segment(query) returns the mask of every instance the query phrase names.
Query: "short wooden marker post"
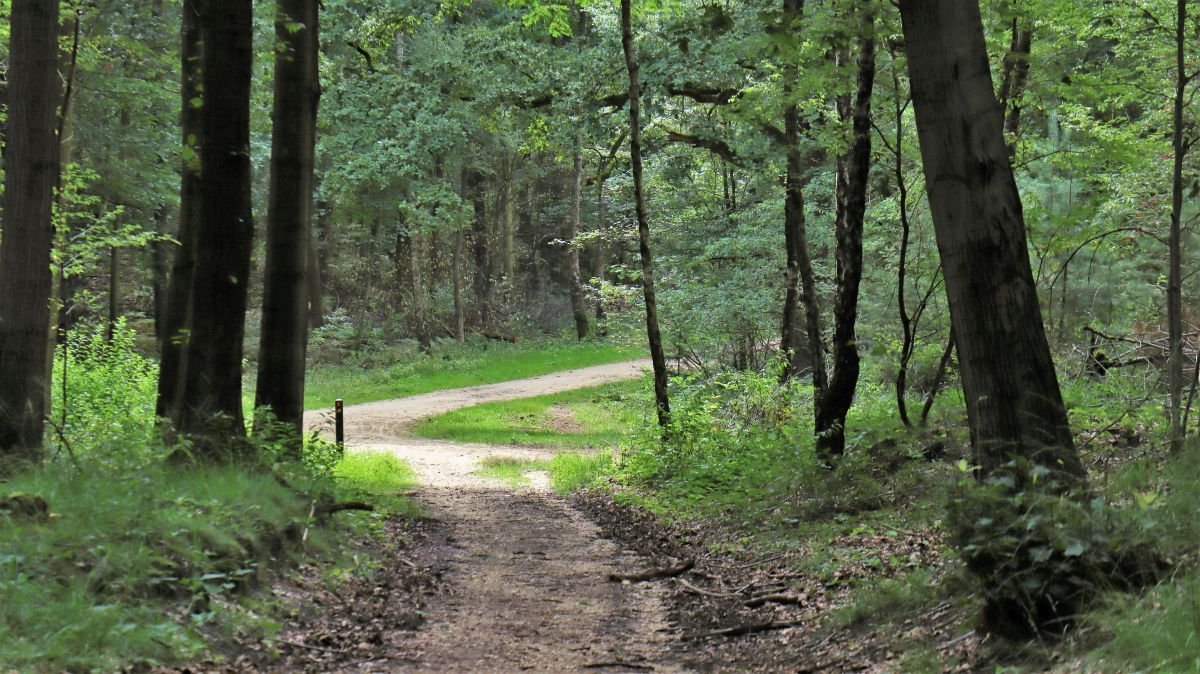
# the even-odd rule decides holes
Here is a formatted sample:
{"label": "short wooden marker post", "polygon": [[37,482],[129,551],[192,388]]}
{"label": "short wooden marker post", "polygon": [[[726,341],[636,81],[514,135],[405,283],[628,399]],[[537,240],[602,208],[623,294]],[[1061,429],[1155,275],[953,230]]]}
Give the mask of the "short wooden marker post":
{"label": "short wooden marker post", "polygon": [[344,400],[339,398],[335,400],[335,438],[336,444],[340,447],[344,447]]}

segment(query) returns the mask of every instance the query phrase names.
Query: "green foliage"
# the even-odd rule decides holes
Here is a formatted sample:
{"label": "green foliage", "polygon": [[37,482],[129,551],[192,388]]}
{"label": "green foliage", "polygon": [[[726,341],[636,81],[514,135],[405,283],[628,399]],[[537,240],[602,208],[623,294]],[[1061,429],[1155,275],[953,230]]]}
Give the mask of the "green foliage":
{"label": "green foliage", "polygon": [[111,341],[106,338],[106,327],[99,325],[74,332],[56,351],[53,374],[52,408],[49,419],[55,430],[51,440],[56,441],[59,451],[76,450],[89,460],[101,463],[127,459],[143,450],[151,451],[155,434],[155,403],[158,370],[157,363],[136,351],[137,335],[121,318],[113,328]]}
{"label": "green foliage", "polygon": [[[988,629],[1010,636],[1066,631],[1080,611],[1106,589],[1139,587],[1153,580],[1160,570],[1161,556],[1149,531],[1155,524],[1141,512],[1113,508],[1101,499],[1054,489],[1034,481],[1029,489],[1016,491],[1011,476],[989,480],[987,484],[964,483],[950,501],[946,524],[967,567],[978,579],[985,600],[984,623]],[[1034,466],[1033,475],[1049,475]]]}
{"label": "green foliage", "polygon": [[408,464],[389,452],[373,450],[359,450],[346,453],[337,463],[332,472],[339,492],[349,497],[366,499],[390,512],[415,515],[420,512],[414,503],[402,494],[417,485],[416,473]]}

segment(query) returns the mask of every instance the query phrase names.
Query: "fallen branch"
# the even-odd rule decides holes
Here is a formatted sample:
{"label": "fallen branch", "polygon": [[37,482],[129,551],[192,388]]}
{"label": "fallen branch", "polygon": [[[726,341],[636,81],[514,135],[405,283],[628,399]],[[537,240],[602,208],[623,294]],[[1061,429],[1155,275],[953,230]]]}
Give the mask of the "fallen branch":
{"label": "fallen branch", "polygon": [[789,628],[802,625],[804,621],[796,620],[794,621],[775,621],[737,626],[715,630],[685,637],[687,639],[695,639],[721,636],[726,637],[735,637]]}
{"label": "fallen branch", "polygon": [[738,596],[738,592],[721,592],[704,589],[696,586],[681,578],[678,578],[677,581],[685,590],[700,595],[721,598],[729,598]]}
{"label": "fallen branch", "polygon": [[804,602],[805,597],[795,595],[780,593],[773,593],[752,598],[743,603],[746,607],[755,608],[762,606],[768,603],[777,603],[784,604],[799,605]]}
{"label": "fallen branch", "polygon": [[656,667],[649,665],[644,665],[618,661],[612,661],[608,662],[600,662],[583,665],[583,669],[598,669],[621,668],[648,671],[653,671]]}
{"label": "fallen branch", "polygon": [[683,574],[690,570],[694,567],[694,560],[686,560],[673,566],[628,574],[613,573],[608,575],[608,579],[613,582],[638,582],[669,578],[675,577]]}
{"label": "fallen branch", "polygon": [[301,642],[296,642],[284,639],[281,639],[280,642],[291,646],[337,655],[345,655],[353,652],[352,650],[334,649],[318,646],[306,644]]}
{"label": "fallen branch", "polygon": [[369,503],[356,501],[345,501],[318,505],[315,509],[315,515],[326,515],[348,510],[363,511],[375,511],[375,506]]}

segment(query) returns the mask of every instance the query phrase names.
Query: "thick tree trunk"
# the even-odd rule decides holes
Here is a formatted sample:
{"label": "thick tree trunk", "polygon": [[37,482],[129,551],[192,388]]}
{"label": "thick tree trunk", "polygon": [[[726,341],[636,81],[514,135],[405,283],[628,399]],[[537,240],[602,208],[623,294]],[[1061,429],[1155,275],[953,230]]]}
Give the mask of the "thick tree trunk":
{"label": "thick tree trunk", "polygon": [[654,384],[657,416],[660,427],[666,432],[670,424],[670,409],[668,391],[668,377],[657,312],[651,240],[645,201],[641,146],[639,69],[632,28],[631,9],[631,0],[621,0],[620,10],[621,14],[622,44],[629,82],[630,149],[635,198],[635,207],[638,224],[643,293],[645,302],[647,332],[654,374]]}
{"label": "thick tree trunk", "polygon": [[571,213],[563,233],[566,250],[567,274],[571,307],[578,339],[583,340],[588,334],[590,329],[589,318],[583,296],[580,266],[580,253],[576,240],[581,222],[583,175],[582,132],[578,132],[574,142],[572,183],[571,192]]}
{"label": "thick tree trunk", "polygon": [[836,194],[836,224],[834,320],[832,342],[832,368],[827,387],[816,396],[815,407],[816,455],[828,463],[844,453],[846,416],[853,400],[860,372],[860,360],[857,348],[856,325],[862,267],[862,243],[871,150],[871,103],[875,71],[875,34],[873,10],[865,0],[858,5],[859,46],[856,59],[857,81],[853,100],[848,96],[838,101],[839,117],[851,122],[852,135],[849,151],[837,159]]}
{"label": "thick tree trunk", "polygon": [[[1001,110],[992,85],[978,3],[959,0],[901,0],[900,5],[917,126],[937,241],[942,260],[976,463],[982,477],[1010,471],[1010,461],[1019,460],[1047,467],[1071,486],[1085,482],[1085,472],[1076,452],[1046,338],[1028,254],[1021,204],[1004,141]],[[1011,470],[1018,488],[1026,485],[1027,470]]]}
{"label": "thick tree trunk", "polygon": [[305,365],[309,318],[309,254],[312,238],[314,148],[320,88],[317,71],[318,40],[318,0],[279,0],[276,7],[275,32],[276,47],[271,166],[268,212],[262,327],[255,404],[256,408],[268,407],[278,422],[287,426],[297,454],[301,448]]}
{"label": "thick tree trunk", "polygon": [[0,460],[36,460],[40,455],[44,425],[46,379],[44,369],[47,347],[46,330],[50,320],[51,258],[53,231],[51,218],[53,191],[59,177],[59,141],[55,129],[60,90],[57,77],[59,0],[13,0],[10,17],[10,42],[8,72],[8,130],[5,160],[4,231],[0,241]]}
{"label": "thick tree trunk", "polygon": [[244,435],[242,404],[242,357],[253,226],[251,211],[251,169],[249,151],[250,94],[253,50],[253,13],[251,0],[206,0],[200,19],[203,45],[202,74],[203,99],[200,162],[203,179],[199,187],[200,221],[196,234],[196,254],[190,298],[192,310],[183,393],[176,426],[182,432],[195,435],[202,441],[196,448],[211,454]]}
{"label": "thick tree trunk", "polygon": [[181,167],[180,209],[177,236],[180,245],[175,254],[167,290],[166,312],[162,326],[158,333],[160,360],[156,413],[159,418],[176,419],[186,371],[187,343],[189,339],[188,326],[191,321],[191,286],[195,260],[196,234],[200,217],[200,174],[199,153],[202,143],[201,106],[196,102],[201,99],[202,46],[197,0],[183,0],[181,40],[181,122],[182,140],[185,153]]}

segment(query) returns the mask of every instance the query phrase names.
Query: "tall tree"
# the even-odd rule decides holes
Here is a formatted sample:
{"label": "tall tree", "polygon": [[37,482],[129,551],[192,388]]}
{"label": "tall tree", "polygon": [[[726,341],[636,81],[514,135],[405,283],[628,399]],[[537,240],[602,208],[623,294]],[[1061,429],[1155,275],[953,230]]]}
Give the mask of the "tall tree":
{"label": "tall tree", "polygon": [[1186,432],[1182,419],[1183,362],[1182,241],[1183,173],[1184,160],[1192,141],[1185,139],[1184,114],[1188,96],[1186,90],[1193,76],[1186,71],[1186,42],[1187,0],[1177,0],[1175,34],[1175,72],[1173,107],[1173,157],[1167,294],[1169,355],[1167,369],[1170,398],[1170,447],[1172,452],[1179,452]]}
{"label": "tall tree", "polygon": [[320,91],[317,66],[318,48],[318,0],[278,0],[275,24],[276,45],[271,169],[266,246],[266,266],[261,337],[255,407],[268,406],[278,421],[293,427],[297,441],[302,433],[305,361],[309,319],[307,278],[312,237],[313,176],[317,113]]}
{"label": "tall tree", "polygon": [[660,426],[665,430],[670,425],[670,409],[668,391],[668,379],[665,357],[659,325],[654,280],[654,265],[651,248],[651,241],[645,200],[641,143],[640,98],[641,94],[637,53],[633,35],[631,0],[621,0],[620,17],[623,50],[628,76],[628,88],[630,155],[635,197],[635,206],[639,235],[639,245],[646,324],[653,369],[657,418]]}
{"label": "tall tree", "polygon": [[160,360],[156,413],[159,418],[176,419],[186,370],[186,347],[192,311],[190,302],[192,278],[195,261],[196,234],[200,217],[200,159],[202,124],[202,85],[201,80],[203,48],[198,0],[183,0],[181,24],[181,114],[180,125],[184,151],[180,174],[180,208],[177,235],[179,247],[174,256],[167,291],[165,315],[158,333]]}
{"label": "tall tree", "polygon": [[[958,0],[900,0],[900,6],[919,139],[937,242],[944,266],[945,282],[959,357],[975,461],[982,477],[1006,471],[1011,462],[1029,462],[1052,470],[1068,486],[1084,482],[1085,472],[1076,452],[1046,338],[1028,255],[1022,207],[1003,136],[1002,113],[993,89],[978,2]],[[1013,475],[1018,487],[1027,483],[1028,471],[1016,470]]]}
{"label": "tall tree", "polygon": [[57,77],[59,0],[13,0],[11,5],[9,65],[7,74],[8,128],[5,162],[4,229],[0,242],[0,458],[38,459],[44,427],[46,377],[44,367],[48,345],[45,332],[50,319],[52,223],[52,195],[59,178],[59,144],[56,120],[60,90]]}
{"label": "tall tree", "polygon": [[[873,0],[861,0],[855,7],[855,21],[858,45],[854,56],[856,83],[853,95],[840,96],[836,103],[840,119],[850,123],[851,135],[848,151],[836,159],[835,278],[835,293],[833,305],[832,366],[825,389],[818,389],[815,405],[816,452],[827,463],[844,452],[846,417],[854,398],[860,372],[860,359],[857,348],[856,328],[860,287],[862,275],[863,233],[871,152],[871,104],[875,72],[875,33]],[[848,47],[839,58],[849,57],[850,51]]]}
{"label": "tall tree", "polygon": [[249,135],[252,62],[253,11],[252,0],[205,0],[201,12],[202,76],[201,136],[199,202],[200,221],[196,234],[196,253],[190,293],[191,317],[185,359],[182,395],[176,423],[178,430],[202,438],[207,450],[218,450],[224,442],[244,434],[241,392],[243,343],[252,239],[250,141]]}
{"label": "tall tree", "polygon": [[569,296],[578,340],[583,340],[588,334],[590,329],[589,318],[583,296],[581,281],[579,245],[576,240],[580,226],[583,183],[582,131],[578,131],[573,143],[573,163],[570,216],[566,222],[563,235],[566,247],[567,279],[569,286]]}

